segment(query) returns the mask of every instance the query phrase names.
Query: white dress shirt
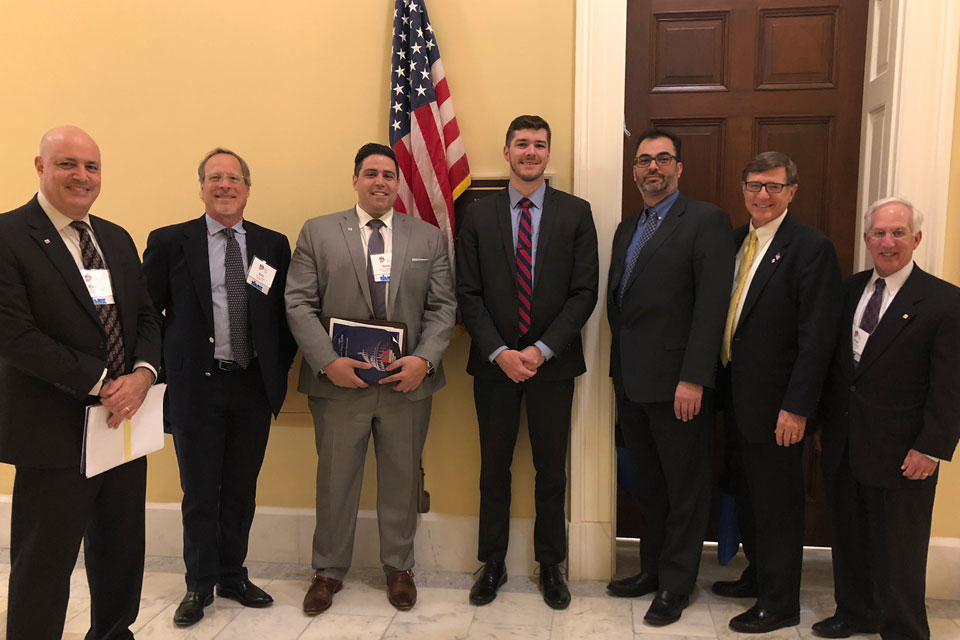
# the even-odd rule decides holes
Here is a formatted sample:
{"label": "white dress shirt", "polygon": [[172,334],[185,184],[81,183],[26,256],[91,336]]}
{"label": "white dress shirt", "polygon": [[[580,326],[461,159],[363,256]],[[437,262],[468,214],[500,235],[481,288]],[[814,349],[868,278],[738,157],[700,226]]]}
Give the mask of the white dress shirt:
{"label": "white dress shirt", "polygon": [[[748,233],[737,253],[734,272],[735,274],[739,273],[740,263],[749,238],[749,230],[755,231],[757,236],[757,245],[753,260],[742,292],[740,296],[734,318],[733,327],[734,331],[738,325],[743,306],[756,271],[763,260],[773,238],[783,222],[787,211],[785,210],[783,214],[759,228],[754,228],[752,220],[749,226]],[[731,291],[731,298],[736,288],[736,275]]]}
{"label": "white dress shirt", "polygon": [[[356,210],[359,220],[360,230],[363,252],[365,258],[369,263],[368,250],[368,245],[369,239],[373,231],[366,223],[375,218],[362,209],[358,203]],[[383,222],[384,226],[380,228],[380,233],[383,240],[385,254],[392,254],[392,226],[394,211],[392,208],[378,219]],[[385,304],[389,299],[389,295],[391,283],[388,281],[384,290],[384,294]],[[387,302],[387,319],[389,320],[390,312],[389,305]]]}

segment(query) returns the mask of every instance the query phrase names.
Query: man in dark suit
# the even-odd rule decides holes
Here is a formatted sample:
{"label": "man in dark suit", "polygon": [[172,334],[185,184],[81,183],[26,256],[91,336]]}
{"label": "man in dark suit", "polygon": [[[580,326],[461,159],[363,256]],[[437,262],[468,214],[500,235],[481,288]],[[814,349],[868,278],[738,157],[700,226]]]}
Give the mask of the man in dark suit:
{"label": "man in dark suit", "polygon": [[174,615],[175,625],[188,627],[203,618],[203,608],[213,602],[213,592],[251,607],[270,606],[273,598],[250,581],[244,564],[255,507],[256,485],[268,438],[271,416],[279,414],[286,392],[287,374],[297,348],[286,324],[283,296],[291,249],[285,236],[243,219],[251,181],[247,163],[232,151],[217,147],[205,156],[198,171],[205,212],[203,217],[152,231],[148,238],[143,267],[153,304],[164,316],[163,372],[167,380],[166,417],[173,435],[184,496],[182,504],[187,593]]}
{"label": "man in dark suit", "polygon": [[510,167],[509,188],[471,205],[464,218],[457,243],[457,295],[461,315],[472,340],[467,370],[473,376],[481,449],[479,560],[486,564],[470,593],[470,601],[478,606],[491,602],[507,577],[505,564],[509,535],[511,465],[519,424],[521,401],[525,395],[536,481],[535,559],[541,564],[540,584],[546,604],[557,609],[568,607],[570,596],[558,567],[566,558],[565,516],[566,458],[575,377],[585,371],[580,331],[596,306],[598,283],[597,237],[589,203],[546,185],[543,175],[549,161],[551,134],[548,122],[537,116],[519,116],[509,125],[503,154]]}
{"label": "man in dark suit", "polygon": [[815,415],[835,339],[840,300],[840,270],[833,244],[822,233],[797,221],[786,210],[799,188],[796,164],[786,155],[772,151],[759,154],[748,163],[742,172],[742,191],[751,222],[736,231],[735,240],[740,247],[721,349],[721,387],[725,389],[724,403],[728,464],[735,474],[737,507],[743,548],[750,564],[739,580],[715,582],[712,590],[721,596],[740,597],[757,596],[756,605],[729,621],[730,628],[741,633],[760,633],[798,624],[803,540],[804,490],[802,472],[803,437],[808,419]]}
{"label": "man in dark suit", "polygon": [[[329,609],[351,564],[366,451],[372,435],[377,467],[377,515],[380,538],[380,557],[388,589],[388,601],[399,610],[410,610],[418,598],[413,572],[421,455],[429,425],[433,394],[445,385],[441,358],[451,338],[456,314],[451,270],[444,235],[436,226],[393,210],[399,187],[398,165],[392,148],[372,142],[360,147],[354,159],[353,185],[359,202],[351,209],[307,220],[302,228],[292,260],[285,296],[290,326],[303,354],[298,390],[309,396],[318,456],[316,514],[312,564],[315,574],[302,603],[305,614],[316,615]],[[371,369],[371,364],[341,355],[321,321],[321,316],[358,321],[389,321],[405,325],[406,352],[385,368],[389,374],[377,384],[368,384],[357,375],[357,369]]]}
{"label": "man in dark suit", "polygon": [[824,398],[823,465],[833,508],[833,556],[836,614],[813,625],[814,635],[838,639],[861,633],[880,633],[882,638],[930,639],[925,606],[926,563],[939,461],[951,459],[960,436],[960,289],[924,272],[911,259],[921,239],[922,214],[910,203],[900,198],[886,198],[871,205],[864,218],[864,240],[875,269],[860,272],[845,283],[840,333]]}
{"label": "man in dark suit", "polygon": [[680,140],[667,130],[653,129],[640,134],[632,172],[645,204],[643,211],[621,222],[614,236],[607,299],[608,317],[612,333],[611,372],[616,392],[619,424],[630,453],[632,473],[645,525],[640,543],[641,573],[608,583],[611,596],[632,597],[657,592],[644,618],[651,625],[666,625],[678,620],[695,586],[710,506],[714,386],[719,346],[727,303],[727,287],[732,277],[734,250],[732,226],[726,213],[714,205],[685,198],[677,189],[682,169]]}
{"label": "man in dark suit", "polygon": [[[67,125],[45,133],[35,163],[40,180],[39,192],[29,203],[0,217],[0,461],[16,466],[11,519],[11,556],[6,637],[10,640],[53,640],[61,638],[69,596],[71,574],[82,538],[91,602],[89,640],[134,638],[128,627],[137,619],[143,574],[146,458],[139,458],[88,479],[80,468],[85,407],[99,401],[112,412],[107,426],[115,427],[136,413],[160,365],[160,320],[150,303],[134,241],[121,227],[89,214],[101,187],[101,161],[98,145],[84,131]],[[98,284],[89,291],[85,279]]]}

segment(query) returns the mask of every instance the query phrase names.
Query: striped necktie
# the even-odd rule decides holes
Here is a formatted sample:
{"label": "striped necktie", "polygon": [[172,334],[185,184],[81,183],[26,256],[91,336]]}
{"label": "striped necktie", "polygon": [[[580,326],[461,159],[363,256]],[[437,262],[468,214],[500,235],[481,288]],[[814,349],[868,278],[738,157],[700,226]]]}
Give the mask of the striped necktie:
{"label": "striped necktie", "polygon": [[532,276],[532,217],[531,208],[533,203],[528,198],[521,198],[519,203],[522,208],[518,229],[516,256],[516,264],[519,306],[519,330],[522,337],[530,330],[532,294],[533,285]]}

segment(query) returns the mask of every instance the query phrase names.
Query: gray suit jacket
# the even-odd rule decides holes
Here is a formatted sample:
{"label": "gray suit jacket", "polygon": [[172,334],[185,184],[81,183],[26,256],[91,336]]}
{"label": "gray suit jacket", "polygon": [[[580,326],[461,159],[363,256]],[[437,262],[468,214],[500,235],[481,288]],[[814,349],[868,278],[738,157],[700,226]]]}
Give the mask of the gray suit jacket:
{"label": "gray suit jacket", "polygon": [[[316,397],[349,399],[355,390],[338,387],[319,374],[319,370],[339,357],[329,336],[323,329],[320,318],[329,316],[351,319],[373,319],[373,313],[358,217],[355,208],[308,220],[302,228],[291,262],[286,285],[286,308],[290,328],[303,354],[298,390]],[[424,399],[443,387],[445,380],[441,363],[442,355],[449,343],[455,321],[456,305],[446,242],[440,229],[420,220],[394,212],[391,275],[387,304],[389,320],[407,324],[407,353],[428,359],[437,368],[434,375],[426,377],[418,388],[404,395],[411,400]]]}

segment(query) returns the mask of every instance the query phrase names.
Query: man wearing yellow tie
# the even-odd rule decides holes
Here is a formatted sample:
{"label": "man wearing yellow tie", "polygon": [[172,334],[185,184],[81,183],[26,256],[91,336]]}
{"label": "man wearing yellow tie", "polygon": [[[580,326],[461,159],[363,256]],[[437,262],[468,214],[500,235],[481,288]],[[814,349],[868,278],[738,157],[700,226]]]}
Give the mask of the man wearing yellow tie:
{"label": "man wearing yellow tie", "polygon": [[743,170],[741,187],[751,223],[735,232],[737,244],[736,269],[721,348],[720,388],[724,396],[725,423],[727,431],[727,465],[735,488],[741,537],[749,565],[738,580],[715,582],[712,591],[726,597],[757,597],[756,604],[730,621],[729,628],[742,633],[763,633],[799,623],[799,595],[802,559],[804,492],[802,473],[802,445],[807,419],[815,414],[835,340],[841,300],[841,274],[834,246],[826,236],[786,212],[798,189],[797,165],[786,155],[772,150],[755,156]]}

